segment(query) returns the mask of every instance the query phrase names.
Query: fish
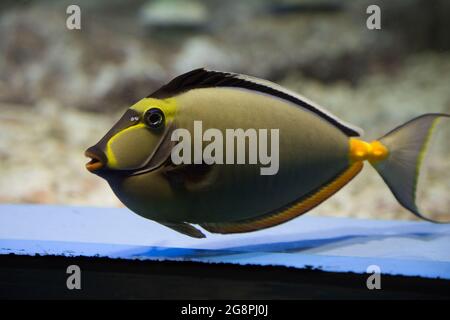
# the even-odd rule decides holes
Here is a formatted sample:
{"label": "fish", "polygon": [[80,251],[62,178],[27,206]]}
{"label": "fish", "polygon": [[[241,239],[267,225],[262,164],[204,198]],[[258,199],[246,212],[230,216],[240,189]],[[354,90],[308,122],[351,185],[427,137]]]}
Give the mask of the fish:
{"label": "fish", "polygon": [[[209,70],[200,68],[178,76],[148,96],[129,107],[123,115],[97,143],[85,151],[85,155],[91,159],[86,165],[87,170],[106,180],[113,191],[123,204],[136,214],[159,223],[175,231],[194,238],[206,238],[201,228],[211,233],[224,234],[252,232],[285,223],[311,210],[333,195],[353,179],[362,169],[365,162],[369,162],[381,176],[400,205],[421,219],[438,223],[422,214],[416,204],[416,191],[417,179],[428,141],[438,121],[450,115],[442,113],[430,113],[421,115],[399,126],[376,140],[366,141],[361,138],[363,130],[340,119],[312,101],[275,83],[242,74]],[[195,121],[201,121],[203,129],[213,128],[222,133],[229,129],[278,130],[278,146],[279,160],[277,174],[261,175],[260,166],[249,163],[230,164],[202,161],[174,163],[173,151],[180,144],[172,138],[179,128],[195,136]],[[209,143],[202,141],[200,146],[204,147]]]}

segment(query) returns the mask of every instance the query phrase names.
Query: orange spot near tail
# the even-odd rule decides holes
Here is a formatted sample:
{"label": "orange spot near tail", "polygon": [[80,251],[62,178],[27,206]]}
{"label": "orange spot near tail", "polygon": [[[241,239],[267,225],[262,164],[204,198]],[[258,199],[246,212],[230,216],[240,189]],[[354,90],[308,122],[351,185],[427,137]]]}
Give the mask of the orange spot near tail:
{"label": "orange spot near tail", "polygon": [[379,141],[375,140],[370,143],[364,141],[356,138],[350,138],[349,140],[350,148],[349,146],[350,152],[349,156],[352,163],[367,160],[371,162],[376,162],[384,160],[388,156],[389,152],[386,146]]}

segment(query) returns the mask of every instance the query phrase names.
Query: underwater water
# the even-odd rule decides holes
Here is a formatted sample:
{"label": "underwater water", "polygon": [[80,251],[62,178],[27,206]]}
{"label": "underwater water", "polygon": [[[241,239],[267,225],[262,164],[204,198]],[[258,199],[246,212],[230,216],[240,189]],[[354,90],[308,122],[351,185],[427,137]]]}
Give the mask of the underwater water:
{"label": "underwater water", "polygon": [[[433,5],[418,1],[375,1],[382,7],[382,22],[380,30],[369,30],[366,25],[368,1],[317,2],[311,1],[198,1],[190,0],[140,1],[78,1],[81,11],[81,30],[69,30],[66,25],[68,1],[5,1],[0,7],[0,202],[82,205],[113,207],[122,206],[105,181],[89,173],[84,166],[87,160],[82,153],[106,132],[129,105],[146,96],[177,75],[198,67],[248,74],[276,82],[316,102],[342,119],[364,129],[366,139],[375,139],[408,120],[427,112],[450,112],[450,40],[448,36],[450,5],[444,1],[433,1]],[[315,215],[362,217],[378,219],[416,219],[399,205],[374,169],[366,165],[364,171],[337,194],[309,213]],[[448,220],[450,204],[450,134],[449,121],[442,121],[431,142],[418,192],[418,203],[429,217]]]}

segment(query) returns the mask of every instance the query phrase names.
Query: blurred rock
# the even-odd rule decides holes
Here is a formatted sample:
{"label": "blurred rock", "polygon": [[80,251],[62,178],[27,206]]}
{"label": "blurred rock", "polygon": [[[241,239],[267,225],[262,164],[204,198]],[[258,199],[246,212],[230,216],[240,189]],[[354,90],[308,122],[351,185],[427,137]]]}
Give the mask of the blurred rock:
{"label": "blurred rock", "polygon": [[18,109],[14,106],[1,104],[0,124],[2,131],[0,139],[0,201],[10,203],[31,202],[36,203],[71,204],[86,204],[116,206],[121,205],[104,181],[87,172],[83,165],[89,160],[83,156],[83,151],[101,137],[119,115],[101,116],[88,113],[81,113],[74,109],[64,109],[49,102],[42,102],[37,106],[31,109]]}
{"label": "blurred rock", "polygon": [[185,42],[179,53],[175,56],[171,74],[178,75],[202,66],[214,70],[234,70],[242,68],[242,63],[245,61],[240,54],[230,51],[228,47],[223,46],[223,44],[219,43],[210,37],[202,36],[204,37],[194,37]]}
{"label": "blurred rock", "polygon": [[[382,31],[369,31],[365,26],[367,1],[350,1],[331,10],[334,1],[309,2],[305,1],[289,1],[281,3],[269,1],[222,1],[201,2],[193,0],[173,0],[169,1],[131,1],[128,7],[119,2],[102,1],[95,4],[88,1],[80,2],[83,8],[82,31],[70,31],[65,28],[65,7],[56,3],[31,4],[0,12],[0,54],[5,58],[0,61],[0,102],[22,105],[33,105],[43,99],[52,99],[64,106],[101,112],[120,109],[148,94],[179,73],[201,66],[250,74],[279,82],[292,75],[300,75],[327,83],[346,81],[356,86],[371,71],[395,72],[407,55],[428,48],[445,49],[448,23],[448,4],[438,0],[433,1],[429,9],[423,8],[429,4],[419,0],[407,0],[398,2],[378,1],[382,9]],[[166,32],[145,32],[137,18],[142,14],[149,25],[178,27],[211,26],[207,34],[192,33],[177,40],[162,41],[171,38]],[[284,10],[273,12],[277,6]]]}
{"label": "blurred rock", "polygon": [[143,26],[157,31],[165,31],[174,30],[177,32],[184,30],[201,30],[207,28],[209,21],[209,17],[207,8],[202,2],[193,0],[157,0],[155,1],[148,1],[142,7],[139,13],[140,22],[141,22]]}
{"label": "blurred rock", "polygon": [[[65,27],[65,16],[61,14],[62,7],[56,7],[49,11],[47,7],[32,7],[23,10],[4,13],[0,19],[0,52],[5,58],[0,61],[0,101],[22,105],[33,105],[43,98],[57,101],[66,107],[74,107],[87,110],[100,111],[123,109],[133,102],[149,94],[160,85],[165,73],[155,57],[155,52],[146,48],[144,42],[131,41],[124,35],[119,35],[106,27],[91,21],[86,21],[87,32],[68,31]],[[48,21],[44,25],[41,21]]]}

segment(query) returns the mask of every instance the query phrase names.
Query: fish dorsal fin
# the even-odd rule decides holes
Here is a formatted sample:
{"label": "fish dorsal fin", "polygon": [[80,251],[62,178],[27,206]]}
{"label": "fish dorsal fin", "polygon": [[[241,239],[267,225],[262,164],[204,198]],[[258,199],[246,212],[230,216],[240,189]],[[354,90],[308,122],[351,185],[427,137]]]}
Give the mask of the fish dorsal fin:
{"label": "fish dorsal fin", "polygon": [[317,115],[335,126],[348,136],[358,136],[362,134],[362,130],[347,123],[328,112],[316,104],[300,95],[272,82],[240,74],[208,70],[201,68],[188,72],[177,77],[147,97],[162,99],[168,98],[190,90],[200,88],[223,87],[228,87],[241,88],[255,91],[273,96],[290,102]]}
{"label": "fish dorsal fin", "polygon": [[254,218],[234,222],[220,223],[206,223],[200,224],[204,229],[212,233],[217,233],[224,234],[250,232],[260,230],[278,225],[297,217],[315,207],[330,197],[344,186],[360,172],[363,166],[363,162],[356,162],[348,168],[319,189],[314,191],[308,195],[289,204],[281,208]]}

